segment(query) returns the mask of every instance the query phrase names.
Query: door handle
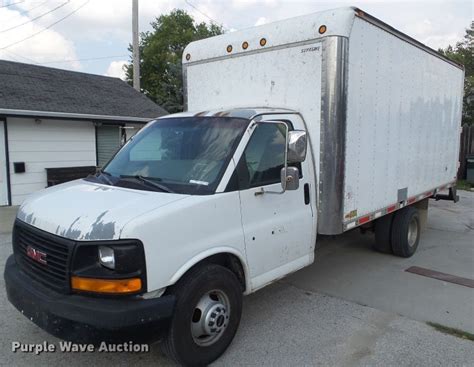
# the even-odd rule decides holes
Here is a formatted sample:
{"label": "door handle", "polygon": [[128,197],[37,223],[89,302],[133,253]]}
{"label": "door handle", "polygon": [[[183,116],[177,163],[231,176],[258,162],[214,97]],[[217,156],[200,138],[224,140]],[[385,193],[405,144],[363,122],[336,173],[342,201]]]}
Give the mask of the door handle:
{"label": "door handle", "polygon": [[309,205],[310,203],[310,196],[309,185],[310,184],[306,183],[304,185],[304,201],[305,205]]}

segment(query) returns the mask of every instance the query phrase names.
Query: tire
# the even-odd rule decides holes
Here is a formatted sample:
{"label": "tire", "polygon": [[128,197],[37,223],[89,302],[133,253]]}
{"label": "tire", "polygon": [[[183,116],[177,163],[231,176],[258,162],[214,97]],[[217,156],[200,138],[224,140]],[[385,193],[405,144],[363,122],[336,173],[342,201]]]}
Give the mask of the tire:
{"label": "tire", "polygon": [[393,253],[392,249],[391,240],[391,233],[393,218],[393,214],[388,214],[376,220],[375,225],[375,242],[373,248],[377,251],[382,253],[391,254]]}
{"label": "tire", "polygon": [[416,252],[419,242],[421,230],[418,212],[414,207],[409,206],[402,209],[395,213],[392,225],[391,238],[391,242],[393,253],[398,256],[407,258],[412,256]]}
{"label": "tire", "polygon": [[239,326],[242,309],[242,287],[235,274],[223,266],[211,264],[206,264],[193,269],[181,279],[171,291],[176,297],[175,311],[171,321],[169,330],[162,343],[163,351],[172,359],[184,366],[206,366],[221,356],[225,351],[232,341]]}

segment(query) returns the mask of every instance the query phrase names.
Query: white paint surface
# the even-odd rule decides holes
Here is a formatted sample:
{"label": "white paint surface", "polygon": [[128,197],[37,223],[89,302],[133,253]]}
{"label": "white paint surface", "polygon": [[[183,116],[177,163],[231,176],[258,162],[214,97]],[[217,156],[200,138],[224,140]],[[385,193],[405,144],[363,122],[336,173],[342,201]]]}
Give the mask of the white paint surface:
{"label": "white paint surface", "polygon": [[[150,291],[171,285],[195,264],[206,257],[223,252],[233,254],[241,260],[246,276],[248,293],[313,262],[316,229],[314,217],[315,197],[311,194],[311,202],[306,206],[304,202],[304,184],[314,181],[312,158],[308,157],[302,165],[303,176],[299,189],[279,195],[265,194],[259,197],[254,196],[256,188],[241,191],[219,192],[214,195],[187,195],[145,191],[110,186],[79,180],[52,187],[44,191],[37,192],[24,202],[19,211],[18,218],[40,229],[60,236],[82,241],[138,238],[143,242],[147,261],[147,284]],[[240,157],[253,131],[250,126],[235,153],[231,164]],[[282,115],[283,119],[292,121],[295,129],[303,129],[303,123],[298,116]],[[280,191],[281,184],[265,185],[266,190]],[[268,115],[267,120],[274,120],[279,115]],[[228,181],[230,176],[223,178]]]}
{"label": "white paint surface", "polygon": [[[200,61],[232,55],[237,56],[257,50],[264,50],[272,47],[285,46],[292,43],[312,41],[316,41],[327,36],[349,36],[354,16],[354,9],[346,7],[301,16],[259,26],[228,33],[218,36],[190,43],[185,49],[183,53],[183,64],[188,64]],[[319,34],[318,30],[321,25],[326,25],[326,31],[323,35]],[[248,42],[249,47],[245,50],[241,47],[244,41]],[[266,43],[264,46],[260,46],[260,40],[265,37]],[[232,52],[227,52],[227,45],[232,45]],[[190,54],[190,60],[186,59],[186,54]],[[247,69],[247,71],[253,73],[255,69]],[[223,79],[222,82],[229,81],[231,79]],[[274,57],[274,61],[277,62],[279,58]],[[263,66],[271,67],[270,63]],[[257,67],[260,65],[256,64],[253,66]]]}
{"label": "white paint surface", "polygon": [[[285,192],[281,194],[266,193],[262,195],[256,195],[262,188],[266,191],[281,192],[281,182],[251,188],[240,191],[241,222],[246,250],[247,265],[251,276],[252,291],[258,289],[273,281],[312,263],[314,259],[314,247],[316,239],[316,210],[315,195],[310,194],[310,203],[306,205],[304,201],[304,184],[312,186],[314,181],[313,160],[309,153],[307,159],[301,164],[302,174],[298,189]],[[305,128],[300,116],[288,114],[276,115],[265,115],[262,120],[273,121],[282,120],[291,122],[294,129],[301,130]],[[234,161],[238,162],[242,156],[251,138],[254,128],[250,126],[234,155]]]}
{"label": "white paint surface", "polygon": [[398,189],[408,188],[408,197],[414,196],[456,180],[462,100],[463,73],[460,69],[356,17],[349,40],[349,61],[344,200],[344,215],[356,209],[358,217],[396,203]]}
{"label": "white paint surface", "polygon": [[136,218],[141,214],[168,204],[172,202],[186,197],[186,195],[168,194],[117,187],[113,187],[95,183],[80,179],[51,187],[45,190],[35,193],[26,200],[19,209],[18,217],[22,220],[43,230],[64,237],[76,240],[108,240],[119,239],[121,232],[128,221]]}
{"label": "white paint surface", "polygon": [[[321,110],[321,42],[298,45],[282,49],[271,49],[249,55],[187,66],[188,100],[188,109],[192,111],[237,107],[271,107],[291,109],[302,113],[305,119],[307,128],[311,136],[311,144],[315,154],[319,154],[319,125]],[[319,155],[314,159],[319,166]],[[246,30],[250,35],[253,30]]]}
{"label": "white paint surface", "polygon": [[[455,181],[459,146],[459,127],[462,105],[462,92],[463,74],[460,68],[356,16],[353,9],[343,8],[264,25],[191,43],[183,54],[188,106],[189,111],[204,111],[212,109],[249,108],[260,106],[291,109],[300,112],[306,121],[316,168],[319,173],[321,104],[331,104],[335,96],[326,95],[321,75],[322,62],[325,58],[322,37],[318,32],[319,25],[324,24],[328,28],[323,37],[342,36],[349,39],[347,90],[347,100],[344,171],[339,172],[339,182],[343,183],[343,212],[338,220],[344,221],[344,217],[356,209],[359,216],[377,211],[398,202],[398,189],[408,188],[408,198]],[[259,46],[259,40],[263,37],[267,40],[266,46]],[[250,46],[244,50],[241,45],[246,40]],[[226,50],[228,45],[232,46],[231,53]]]}
{"label": "white paint surface", "polygon": [[8,205],[8,187],[7,174],[6,157],[5,134],[5,122],[0,120],[0,206],[4,205]]}
{"label": "white paint surface", "polygon": [[[96,166],[95,141],[95,128],[91,122],[83,121],[52,120],[42,119],[38,125],[33,118],[12,118],[7,119],[8,127],[10,170],[12,205],[20,205],[29,194],[45,188],[47,185],[46,172],[45,168],[80,166]],[[14,173],[13,162],[25,162],[26,173]]]}

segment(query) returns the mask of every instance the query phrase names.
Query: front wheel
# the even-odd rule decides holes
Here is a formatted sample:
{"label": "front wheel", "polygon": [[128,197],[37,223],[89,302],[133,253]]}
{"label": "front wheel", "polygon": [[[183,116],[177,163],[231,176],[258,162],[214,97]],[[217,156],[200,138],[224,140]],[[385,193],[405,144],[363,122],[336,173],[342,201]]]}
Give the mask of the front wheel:
{"label": "front wheel", "polygon": [[180,364],[187,366],[205,366],[212,362],[222,355],[232,341],[240,322],[242,307],[242,287],[236,276],[228,269],[219,265],[209,264],[194,268],[178,282],[172,291],[177,300],[175,310],[168,333],[163,342],[163,348],[166,354]]}

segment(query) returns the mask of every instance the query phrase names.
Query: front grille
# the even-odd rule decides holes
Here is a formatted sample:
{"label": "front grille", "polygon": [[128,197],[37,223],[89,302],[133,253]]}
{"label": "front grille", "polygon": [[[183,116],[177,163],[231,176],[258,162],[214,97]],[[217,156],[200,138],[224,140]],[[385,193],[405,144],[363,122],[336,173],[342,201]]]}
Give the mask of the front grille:
{"label": "front grille", "polygon": [[[69,273],[71,258],[74,242],[48,233],[16,220],[13,231],[13,248],[16,261],[22,270],[35,280],[52,289],[61,293],[68,293],[70,290]],[[46,263],[42,263],[27,255],[27,250],[28,246],[37,251],[41,252]]]}

